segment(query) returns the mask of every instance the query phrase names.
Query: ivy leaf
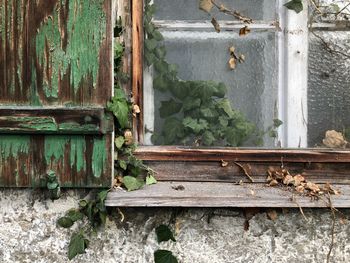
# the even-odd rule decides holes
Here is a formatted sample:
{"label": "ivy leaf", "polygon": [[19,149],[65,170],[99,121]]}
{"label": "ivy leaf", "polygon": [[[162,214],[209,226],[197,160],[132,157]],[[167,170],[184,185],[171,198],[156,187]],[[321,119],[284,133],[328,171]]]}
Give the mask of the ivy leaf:
{"label": "ivy leaf", "polygon": [[176,241],[171,230],[170,231],[169,227],[163,224],[159,226],[155,229],[155,231],[157,236],[157,240],[159,244],[160,243],[164,241],[172,240],[172,241],[176,242]]}
{"label": "ivy leaf", "polygon": [[181,121],[178,119],[174,117],[170,117],[172,118],[167,118],[164,123],[163,129],[164,143],[169,145],[174,143],[175,142],[177,137],[179,136],[180,137],[184,136],[184,127]]}
{"label": "ivy leaf", "polygon": [[167,250],[158,250],[154,252],[154,259],[155,263],[178,263],[178,261],[175,256],[173,256],[172,252]]}
{"label": "ivy leaf", "polygon": [[182,107],[182,103],[179,103],[175,101],[172,99],[168,100],[170,101],[163,101],[161,102],[161,106],[159,110],[161,119],[162,118],[165,118],[170,116],[174,114],[179,112],[180,111]]}
{"label": "ivy leaf", "polygon": [[119,160],[118,163],[121,169],[122,168],[124,170],[128,169],[127,168],[127,164],[126,161],[123,160]]}
{"label": "ivy leaf", "polygon": [[235,115],[234,111],[233,111],[229,100],[228,99],[224,99],[222,100],[218,103],[218,107],[224,111],[229,117],[233,117]]}
{"label": "ivy leaf", "polygon": [[146,39],[145,42],[145,48],[149,50],[150,51],[154,50],[157,46],[157,40],[153,39]]}
{"label": "ivy leaf", "polygon": [[277,128],[283,124],[283,122],[282,121],[278,119],[274,119],[273,122],[273,127],[276,128]]}
{"label": "ivy leaf", "polygon": [[184,111],[193,110],[191,109],[199,108],[201,103],[201,99],[198,98],[194,99],[192,97],[189,97],[185,98],[183,106]]}
{"label": "ivy leaf", "polygon": [[129,191],[137,190],[143,187],[144,186],[144,182],[141,179],[133,177],[134,176],[124,176],[123,179],[123,183],[124,185],[127,189]]}
{"label": "ivy leaf", "polygon": [[85,249],[87,248],[88,242],[81,233],[74,233],[71,238],[69,245],[68,256],[69,260],[73,259],[76,255],[85,253]]}
{"label": "ivy leaf", "polygon": [[70,209],[72,210],[69,210],[66,216],[72,220],[73,222],[77,222],[75,221],[79,220],[83,219],[83,215],[84,216],[80,211],[75,209]]}
{"label": "ivy leaf", "polygon": [[107,102],[107,107],[109,111],[113,112],[113,113],[117,119],[122,129],[126,128],[128,126],[128,122],[129,106],[124,93],[121,89],[115,89],[115,94],[113,98],[112,97],[112,102]]}
{"label": "ivy leaf", "polygon": [[58,225],[64,228],[69,228],[74,224],[73,220],[69,217],[62,217],[58,219],[57,222]]}
{"label": "ivy leaf", "polygon": [[212,132],[208,131],[206,131],[202,136],[202,141],[204,145],[209,146],[213,145],[213,144],[216,140]]}
{"label": "ivy leaf", "polygon": [[300,13],[303,9],[303,5],[302,0],[292,0],[283,5],[291,10],[295,11],[296,13]]}
{"label": "ivy leaf", "polygon": [[208,123],[206,120],[202,119],[197,120],[190,117],[186,117],[183,121],[183,125],[188,128],[190,128],[193,132],[197,134],[201,132],[203,130],[208,128]]}
{"label": "ivy leaf", "polygon": [[157,184],[157,180],[153,177],[155,176],[149,175],[146,177],[146,185],[148,185]]}
{"label": "ivy leaf", "polygon": [[121,149],[125,141],[125,138],[122,136],[117,136],[119,137],[115,138],[115,145],[117,149]]}
{"label": "ivy leaf", "polygon": [[108,194],[108,190],[104,190],[98,193],[98,199],[101,203],[105,203],[104,202]]}
{"label": "ivy leaf", "polygon": [[49,190],[53,190],[57,188],[58,188],[59,184],[56,182],[49,182],[48,184],[47,182],[47,187]]}

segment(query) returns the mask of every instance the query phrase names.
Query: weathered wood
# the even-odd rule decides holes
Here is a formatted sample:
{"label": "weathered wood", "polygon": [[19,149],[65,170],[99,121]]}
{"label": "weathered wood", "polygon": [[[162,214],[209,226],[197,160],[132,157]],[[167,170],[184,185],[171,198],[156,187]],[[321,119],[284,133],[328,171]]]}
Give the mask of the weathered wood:
{"label": "weathered wood", "polygon": [[[142,86],[143,80],[143,42],[144,37],[143,22],[143,1],[132,1],[132,91],[133,99],[134,103],[138,105],[142,109],[143,109],[143,100]],[[142,144],[143,142],[143,110],[140,112],[137,116],[133,118],[133,126],[134,136],[135,140]]]}
{"label": "weathered wood", "polygon": [[48,107],[42,108],[35,107],[31,108],[0,108],[0,133],[27,133],[62,134],[104,134],[113,132],[113,117],[109,114],[105,113],[105,108],[46,108]]}
{"label": "weathered wood", "polygon": [[[106,206],[129,207],[300,207],[329,207],[328,197],[322,197],[317,201],[305,196],[294,194],[285,188],[270,187],[263,184],[253,184],[235,185],[230,183],[186,182],[159,182],[158,184],[144,187],[145,188],[136,191],[128,192],[118,189],[109,193],[106,202]],[[335,187],[342,192],[339,196],[331,195],[332,206],[340,208],[350,206],[350,185],[339,185]]]}
{"label": "weathered wood", "polygon": [[292,149],[259,149],[225,148],[195,148],[175,146],[144,146],[138,148],[134,154],[142,160],[153,161],[219,161],[223,160],[228,161],[264,162],[272,162],[287,163],[291,162],[304,163],[314,162],[319,163],[333,163],[350,162],[350,151],[343,149]]}
{"label": "weathered wood", "polygon": [[[23,187],[40,185],[40,181],[50,169],[56,173],[62,186],[73,187],[97,187],[110,185],[112,170],[112,129],[102,109],[111,98],[113,84],[112,39],[112,0],[39,0],[35,1],[21,0],[0,0],[0,102],[1,106],[0,121],[0,186]],[[31,135],[13,135],[22,131]],[[57,135],[61,133],[70,135]]]}
{"label": "weathered wood", "polygon": [[[230,161],[226,167],[222,167],[221,162],[172,162],[148,161],[144,163],[154,170],[158,181],[171,181],[208,182],[229,182],[233,183],[242,181],[243,182],[251,182],[244,174],[241,168]],[[350,163],[342,163],[338,164],[332,163],[289,163],[284,165],[284,168],[289,170],[292,175],[301,174],[308,180],[317,183],[346,184],[350,184]],[[239,164],[242,164],[256,183],[266,183],[267,174],[267,170],[271,167],[277,170],[281,167],[281,163],[258,163],[242,162]]]}

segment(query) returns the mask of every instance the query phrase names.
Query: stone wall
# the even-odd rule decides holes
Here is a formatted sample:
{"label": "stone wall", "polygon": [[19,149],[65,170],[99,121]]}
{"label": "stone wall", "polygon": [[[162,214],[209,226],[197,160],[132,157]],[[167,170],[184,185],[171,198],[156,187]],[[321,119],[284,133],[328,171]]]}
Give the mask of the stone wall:
{"label": "stone wall", "polygon": [[[125,216],[124,222],[120,222],[121,216],[113,209],[113,215],[107,222],[105,229],[91,236],[91,243],[85,254],[77,256],[72,262],[126,262],[130,263],[139,262],[143,263],[153,262],[153,252],[159,248],[169,249],[178,256],[179,262],[198,263],[261,262],[296,263],[325,262],[331,241],[332,218],[330,210],[326,209],[314,210],[304,209],[308,223],[297,209],[277,210],[278,215],[274,221],[269,219],[265,211],[260,211],[249,220],[249,230],[244,230],[245,223],[244,209],[187,209],[181,210],[148,208],[150,209],[122,209]],[[76,205],[78,200],[87,194],[85,190],[64,192],[61,198],[53,202],[45,198],[42,193],[34,190],[0,190],[0,262],[68,262],[67,255],[68,244],[71,233],[77,226],[72,229],[63,229],[56,226],[56,220],[68,210]],[[350,224],[345,220],[338,220],[335,229],[335,242],[330,262],[349,262],[350,254]],[[177,243],[170,242],[158,245],[156,239],[154,228],[163,223],[167,224],[171,221],[175,222]],[[350,211],[342,210],[345,216],[350,216]]]}

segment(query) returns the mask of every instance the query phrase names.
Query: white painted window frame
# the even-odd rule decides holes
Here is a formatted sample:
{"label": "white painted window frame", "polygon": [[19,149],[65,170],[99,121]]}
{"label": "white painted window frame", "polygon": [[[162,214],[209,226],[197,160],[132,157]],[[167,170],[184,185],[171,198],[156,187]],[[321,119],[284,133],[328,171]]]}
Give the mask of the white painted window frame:
{"label": "white painted window frame", "polygon": [[[308,114],[307,103],[308,59],[308,19],[307,0],[303,0],[304,10],[298,14],[291,10],[289,10],[283,5],[289,0],[277,0],[276,10],[278,22],[277,26],[275,21],[262,23],[256,22],[248,26],[253,29],[265,29],[278,28],[276,35],[277,40],[278,78],[278,99],[277,103],[278,117],[284,124],[279,127],[276,142],[276,146],[284,148],[300,148],[307,147],[307,120]],[[144,115],[144,141],[145,145],[152,145],[151,138],[152,133],[146,132],[149,130],[154,131],[154,111],[153,68],[145,66],[144,71],[143,95]],[[212,29],[211,21],[192,23],[194,22],[174,21],[154,21],[157,27],[178,30],[192,28],[193,30]],[[222,30],[243,28],[242,22],[225,22],[220,22]]]}

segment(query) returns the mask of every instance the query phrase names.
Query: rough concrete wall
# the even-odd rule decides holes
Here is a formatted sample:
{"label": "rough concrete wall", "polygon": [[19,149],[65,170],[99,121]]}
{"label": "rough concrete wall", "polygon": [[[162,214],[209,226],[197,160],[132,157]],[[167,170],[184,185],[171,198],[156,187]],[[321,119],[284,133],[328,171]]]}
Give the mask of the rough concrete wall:
{"label": "rough concrete wall", "polygon": [[[280,263],[325,262],[331,240],[330,236],[332,223],[330,210],[305,210],[305,215],[310,221],[306,222],[298,210],[290,210],[278,213],[278,218],[274,221],[269,220],[264,212],[255,215],[249,222],[249,230],[244,231],[245,218],[241,209],[187,209],[178,214],[176,221],[178,229],[177,238],[177,243],[170,242],[158,245],[155,238],[154,228],[162,223],[168,223],[174,210],[170,209],[123,209],[125,220],[122,224],[117,213],[109,220],[105,229],[92,236],[90,246],[86,254],[79,256],[71,262],[153,262],[153,252],[159,247],[173,251],[178,256],[179,262],[199,263],[204,262],[217,263],[240,262],[276,262]],[[67,248],[70,236],[72,230],[63,229],[56,227],[56,219],[64,214],[66,210],[76,205],[78,199],[83,197],[87,193],[83,191],[66,192],[61,199],[53,202],[43,198],[42,194],[27,190],[1,190],[0,195],[0,262],[67,262]],[[335,234],[335,241],[331,262],[349,262],[350,252],[350,224],[337,222]],[[214,215],[208,224],[208,214]],[[350,211],[343,211],[346,215],[350,215]]]}

